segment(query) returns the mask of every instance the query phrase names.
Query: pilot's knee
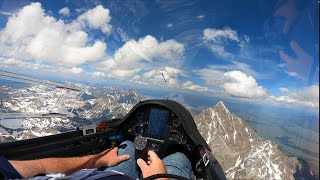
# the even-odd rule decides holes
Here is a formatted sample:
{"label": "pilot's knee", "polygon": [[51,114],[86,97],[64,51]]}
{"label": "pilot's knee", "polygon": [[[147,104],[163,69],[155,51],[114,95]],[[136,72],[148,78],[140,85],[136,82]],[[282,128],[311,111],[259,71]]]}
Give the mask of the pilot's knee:
{"label": "pilot's knee", "polygon": [[175,158],[176,159],[179,161],[180,160],[185,161],[189,161],[188,157],[184,154],[180,152],[175,152],[177,153],[172,154]]}
{"label": "pilot's knee", "polygon": [[166,167],[167,171],[167,173],[185,177],[189,179],[191,178],[191,174],[192,170],[191,163],[187,156],[185,154],[178,152],[175,153],[170,155],[164,158],[163,161]]}
{"label": "pilot's knee", "polygon": [[164,158],[163,160],[165,164],[178,164],[182,163],[186,166],[190,166],[191,168],[191,163],[187,156],[184,154],[180,152],[176,152],[176,153],[170,155]]}
{"label": "pilot's knee", "polygon": [[124,141],[120,144],[118,148],[121,149],[134,149],[134,143],[131,141],[128,140]]}

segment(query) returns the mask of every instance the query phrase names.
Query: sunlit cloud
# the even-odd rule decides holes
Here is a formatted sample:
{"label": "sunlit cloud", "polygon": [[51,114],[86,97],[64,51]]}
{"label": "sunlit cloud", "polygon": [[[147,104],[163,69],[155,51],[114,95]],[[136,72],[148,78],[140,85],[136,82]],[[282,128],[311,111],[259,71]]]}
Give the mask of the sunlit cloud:
{"label": "sunlit cloud", "polygon": [[313,85],[311,86],[310,86],[293,91],[289,91],[291,92],[287,95],[285,96],[280,96],[278,97],[274,96],[270,96],[270,100],[277,102],[279,102],[291,105],[299,105],[311,107],[319,107],[319,85]]}
{"label": "sunlit cloud", "polygon": [[81,24],[83,27],[87,27],[87,26],[93,29],[99,29],[103,32],[107,34],[109,34],[111,33],[112,25],[110,24],[111,18],[109,9],[105,8],[101,5],[99,5],[94,8],[87,11],[80,15],[73,23],[74,24],[77,26],[77,24]]}
{"label": "sunlit cloud", "polygon": [[76,74],[79,74],[84,72],[84,70],[82,68],[74,67],[70,69],[69,68],[69,72]]}
{"label": "sunlit cloud", "polygon": [[[161,76],[160,70],[165,69],[164,72],[168,72],[171,65],[175,64],[177,60],[181,57],[184,51],[184,46],[176,41],[174,40],[169,40],[160,42],[155,38],[149,35],[137,40],[131,40],[127,42],[120,48],[116,51],[113,57],[95,65],[96,69],[102,72],[106,72],[110,76],[116,78],[124,78],[131,79],[136,76],[141,77],[141,73],[154,72],[151,70],[157,70]],[[140,79],[136,77],[135,79]]]}
{"label": "sunlit cloud", "polygon": [[67,7],[65,7],[61,9],[58,11],[59,14],[67,17],[70,16],[70,9]]}
{"label": "sunlit cloud", "polygon": [[69,24],[65,24],[64,22],[46,14],[40,3],[31,3],[31,4],[22,8],[17,14],[10,17],[4,29],[0,33],[0,54],[3,56],[21,59],[34,59],[40,61],[50,62],[59,65],[73,66],[82,64],[87,62],[100,60],[105,57],[106,44],[100,40],[96,40],[89,44],[89,35],[84,30],[86,26],[98,29],[101,29],[102,32],[109,33],[111,29],[111,25],[108,24],[111,18],[109,15],[109,10],[99,6],[84,13]]}
{"label": "sunlit cloud", "polygon": [[255,79],[251,76],[249,76],[244,73],[240,71],[227,71],[227,72],[213,68],[205,68],[195,71],[195,72],[205,83],[208,87],[218,87],[224,91],[227,94],[231,96],[251,99],[254,98],[263,98],[267,96],[269,91],[265,88],[259,85],[258,84]]}

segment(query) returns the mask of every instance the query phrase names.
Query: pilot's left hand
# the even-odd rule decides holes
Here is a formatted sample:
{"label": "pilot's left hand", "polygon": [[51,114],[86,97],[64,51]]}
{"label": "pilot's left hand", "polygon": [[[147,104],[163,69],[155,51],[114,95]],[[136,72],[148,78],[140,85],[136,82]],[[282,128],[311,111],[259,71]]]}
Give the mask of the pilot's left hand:
{"label": "pilot's left hand", "polygon": [[118,147],[114,147],[116,148],[106,150],[102,152],[98,155],[97,156],[98,158],[97,163],[97,167],[100,167],[105,166],[110,167],[115,166],[122,162],[127,160],[130,159],[130,155],[129,154],[121,155],[123,156],[118,156]]}

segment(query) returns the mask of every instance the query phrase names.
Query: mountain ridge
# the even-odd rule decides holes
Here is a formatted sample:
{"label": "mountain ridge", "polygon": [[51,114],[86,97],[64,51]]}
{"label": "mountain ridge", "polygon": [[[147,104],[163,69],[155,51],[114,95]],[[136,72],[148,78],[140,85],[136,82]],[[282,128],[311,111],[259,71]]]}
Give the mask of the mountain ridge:
{"label": "mountain ridge", "polygon": [[225,172],[228,179],[295,179],[294,174],[299,163],[298,162],[297,158],[287,157],[279,150],[276,144],[269,140],[265,140],[258,136],[253,129],[240,118],[229,111],[221,100],[213,107],[209,107],[194,117],[200,134],[205,138],[211,149],[214,156],[217,158]]}
{"label": "mountain ridge", "polygon": [[[214,107],[210,107],[205,109],[200,113],[194,116],[195,122],[200,133],[207,142],[211,149],[214,156],[217,158],[225,172],[228,179],[291,179],[303,177],[310,179],[314,178],[312,174],[306,177],[305,174],[310,174],[310,170],[296,158],[285,156],[274,142],[259,137],[253,129],[243,120],[234,114],[233,115],[221,100]],[[34,118],[19,122],[12,121],[0,124],[0,141],[10,141],[30,138],[54,134],[65,131],[69,129],[89,124],[97,123],[101,120],[111,119],[123,116],[137,103],[145,98],[135,90],[123,90],[118,88],[110,87],[104,88],[79,85],[83,90],[82,100],[73,102],[69,101],[75,96],[65,96],[64,103],[75,105],[74,113],[77,118],[42,118],[44,119]],[[34,112],[47,112],[50,108],[54,106],[54,98],[61,97],[63,92],[55,92],[42,86],[35,85],[30,87],[17,89],[11,89],[3,86],[2,97],[13,97],[1,102],[2,111],[7,112],[22,111],[31,113]],[[181,102],[184,96],[178,96]],[[39,95],[41,98],[34,98]]]}

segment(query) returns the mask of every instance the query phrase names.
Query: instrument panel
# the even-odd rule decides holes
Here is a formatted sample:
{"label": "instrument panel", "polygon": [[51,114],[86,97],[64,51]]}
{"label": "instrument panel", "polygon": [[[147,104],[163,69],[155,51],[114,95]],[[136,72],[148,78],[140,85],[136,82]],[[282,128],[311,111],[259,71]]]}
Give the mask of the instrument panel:
{"label": "instrument panel", "polygon": [[138,108],[122,123],[122,127],[119,134],[130,135],[135,137],[140,136],[148,138],[150,142],[150,149],[151,149],[157,152],[162,148],[159,146],[177,145],[177,144],[182,146],[189,151],[191,151],[194,145],[193,143],[184,129],[181,122],[182,120],[173,112],[169,109],[165,107],[158,105],[149,106],[142,106]]}

